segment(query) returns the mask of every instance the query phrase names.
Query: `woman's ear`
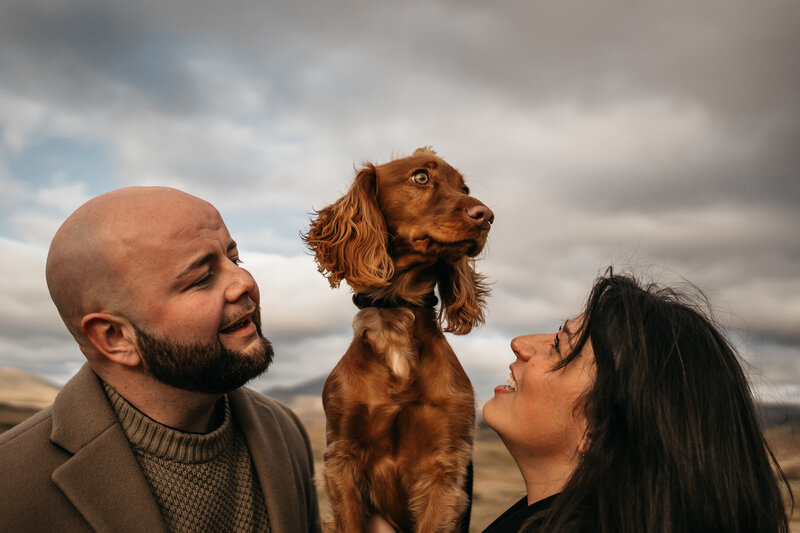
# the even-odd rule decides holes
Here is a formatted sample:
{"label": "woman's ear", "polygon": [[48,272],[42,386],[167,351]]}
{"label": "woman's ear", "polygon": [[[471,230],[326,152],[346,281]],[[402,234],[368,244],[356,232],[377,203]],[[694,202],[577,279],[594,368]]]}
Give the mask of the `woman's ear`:
{"label": "woman's ear", "polygon": [[578,452],[580,456],[584,456],[587,452],[590,446],[591,442],[591,432],[586,431],[578,445]]}
{"label": "woman's ear", "polygon": [[308,232],[301,237],[310,250],[314,252],[319,271],[326,277],[332,287],[337,287],[343,278],[352,286],[380,287],[388,284],[388,280],[393,274],[393,265],[388,253],[388,235],[384,218],[377,202],[377,189],[375,168],[371,164],[358,173],[348,192],[333,204],[316,212],[316,218],[312,220]]}
{"label": "woman's ear", "polygon": [[94,347],[96,351],[107,359],[123,366],[134,367],[141,363],[141,358],[133,335],[131,326],[124,320],[112,314],[106,313],[90,313],[81,319],[81,331]]}
{"label": "woman's ear", "polygon": [[460,335],[466,334],[474,327],[484,322],[485,300],[490,291],[485,281],[485,277],[477,273],[474,267],[474,260],[468,257],[464,257],[455,263],[440,263],[439,268],[439,274],[438,279],[439,293],[442,303],[439,313],[439,319],[446,321],[445,331]]}

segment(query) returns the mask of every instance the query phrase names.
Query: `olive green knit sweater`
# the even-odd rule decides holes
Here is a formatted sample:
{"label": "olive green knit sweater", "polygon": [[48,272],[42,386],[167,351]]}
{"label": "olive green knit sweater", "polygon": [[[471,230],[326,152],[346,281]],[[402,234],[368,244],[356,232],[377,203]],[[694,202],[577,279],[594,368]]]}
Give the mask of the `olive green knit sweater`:
{"label": "olive green knit sweater", "polygon": [[186,433],[158,423],[140,412],[109,386],[105,385],[106,393],[136,456],[142,470],[152,490],[168,529],[172,532],[269,532],[269,524],[264,497],[244,437],[233,421],[227,399],[225,398],[224,419],[218,428],[207,434]]}

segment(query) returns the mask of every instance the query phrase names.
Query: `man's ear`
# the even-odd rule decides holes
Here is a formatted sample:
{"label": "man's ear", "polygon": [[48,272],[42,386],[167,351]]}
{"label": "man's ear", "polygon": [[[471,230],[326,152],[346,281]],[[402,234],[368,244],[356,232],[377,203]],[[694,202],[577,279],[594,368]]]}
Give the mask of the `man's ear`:
{"label": "man's ear", "polygon": [[110,313],[90,313],[81,319],[81,328],[84,334],[98,352],[111,361],[125,366],[134,367],[141,363],[141,358],[136,344],[132,326],[125,320]]}

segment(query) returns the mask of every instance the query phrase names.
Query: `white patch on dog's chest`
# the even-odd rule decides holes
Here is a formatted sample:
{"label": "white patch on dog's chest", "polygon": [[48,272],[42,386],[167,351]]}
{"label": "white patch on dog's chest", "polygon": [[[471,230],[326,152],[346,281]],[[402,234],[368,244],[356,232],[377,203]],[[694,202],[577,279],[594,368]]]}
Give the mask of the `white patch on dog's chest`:
{"label": "white patch on dog's chest", "polygon": [[401,378],[408,378],[410,371],[408,356],[402,352],[399,348],[394,348],[389,350],[387,357],[387,362],[393,374]]}
{"label": "white patch on dog's chest", "polygon": [[412,335],[412,330],[414,322],[414,313],[406,309],[381,310],[374,308],[370,308],[360,311],[354,322],[354,330],[357,336],[363,334],[376,355],[383,355],[385,363],[391,372],[398,378],[405,379],[409,377],[412,369],[416,362],[416,343]]}

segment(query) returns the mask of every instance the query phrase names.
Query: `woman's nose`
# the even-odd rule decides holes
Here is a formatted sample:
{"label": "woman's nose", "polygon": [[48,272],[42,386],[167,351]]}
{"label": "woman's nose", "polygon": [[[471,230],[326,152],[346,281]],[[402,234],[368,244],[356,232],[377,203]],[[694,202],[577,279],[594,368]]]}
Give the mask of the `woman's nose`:
{"label": "woman's nose", "polygon": [[538,353],[546,353],[549,349],[549,344],[552,344],[552,335],[548,334],[530,334],[516,337],[511,342],[511,348],[518,358],[523,360],[527,360]]}
{"label": "woman's nose", "polygon": [[526,335],[515,337],[511,342],[511,348],[517,357],[523,360],[527,360],[532,356],[535,351],[535,345],[536,335]]}

